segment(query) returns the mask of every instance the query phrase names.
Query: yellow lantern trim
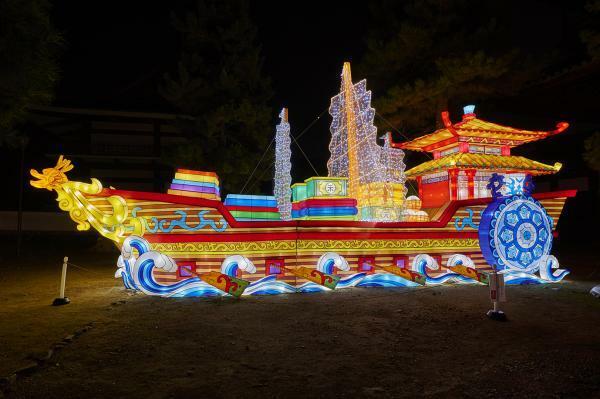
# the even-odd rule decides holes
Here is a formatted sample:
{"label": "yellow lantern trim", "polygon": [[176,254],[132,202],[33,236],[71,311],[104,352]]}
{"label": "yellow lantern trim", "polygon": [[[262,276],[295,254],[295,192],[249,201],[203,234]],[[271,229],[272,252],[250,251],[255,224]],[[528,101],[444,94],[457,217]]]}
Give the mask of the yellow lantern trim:
{"label": "yellow lantern trim", "polygon": [[[65,159],[61,154],[55,167],[43,169],[41,173],[33,169],[30,170],[31,175],[39,180],[31,180],[30,184],[34,187],[57,191],[57,201],[61,210],[68,212],[71,219],[77,223],[77,231],[87,231],[92,226],[102,235],[116,242],[121,242],[124,238],[125,229],[124,223],[128,215],[128,208],[125,200],[119,196],[111,196],[106,199],[111,206],[112,212],[102,212],[88,200],[85,196],[98,194],[103,190],[102,183],[93,177],[90,183],[77,182],[68,180],[66,173],[74,168],[70,161]],[[143,234],[141,223],[133,223],[135,234]]]}

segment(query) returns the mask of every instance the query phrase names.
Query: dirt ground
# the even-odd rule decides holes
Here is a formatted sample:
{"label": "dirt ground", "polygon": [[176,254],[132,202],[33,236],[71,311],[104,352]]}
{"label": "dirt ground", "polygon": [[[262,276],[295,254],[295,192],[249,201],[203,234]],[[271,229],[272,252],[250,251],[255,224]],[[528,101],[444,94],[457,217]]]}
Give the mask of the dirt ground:
{"label": "dirt ground", "polygon": [[167,299],[127,293],[113,276],[115,255],[86,254],[71,260],[89,270],[69,270],[67,292],[73,303],[60,307],[49,306],[57,292],[61,257],[23,263],[2,274],[0,283],[0,387],[0,398],[72,398],[284,397],[600,397],[600,301],[587,293],[600,277],[592,272],[582,279],[555,285],[508,287],[508,302],[502,306],[510,319],[505,324],[488,320],[484,314],[490,307],[486,286],[447,286],[417,289],[350,289],[326,293],[214,299]]}

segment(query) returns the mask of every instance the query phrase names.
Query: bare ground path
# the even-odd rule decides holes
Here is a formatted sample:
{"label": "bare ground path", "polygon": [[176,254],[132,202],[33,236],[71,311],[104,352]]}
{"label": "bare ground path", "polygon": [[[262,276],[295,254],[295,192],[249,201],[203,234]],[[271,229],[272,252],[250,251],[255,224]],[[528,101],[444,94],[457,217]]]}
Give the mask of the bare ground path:
{"label": "bare ground path", "polygon": [[28,364],[66,336],[78,332],[59,347],[48,361],[2,386],[0,397],[21,398],[141,397],[146,398],[191,397],[505,397],[600,397],[600,302],[587,293],[596,282],[567,282],[559,285],[508,287],[509,301],[504,307],[511,321],[504,324],[487,320],[484,312],[490,307],[486,286],[449,286],[421,289],[353,289],[330,293],[232,299],[167,299],[128,294],[113,277],[113,260],[96,259],[92,272],[70,270],[68,292],[74,303],[61,307],[49,306],[58,288],[57,268],[25,268],[0,279],[0,377]]}

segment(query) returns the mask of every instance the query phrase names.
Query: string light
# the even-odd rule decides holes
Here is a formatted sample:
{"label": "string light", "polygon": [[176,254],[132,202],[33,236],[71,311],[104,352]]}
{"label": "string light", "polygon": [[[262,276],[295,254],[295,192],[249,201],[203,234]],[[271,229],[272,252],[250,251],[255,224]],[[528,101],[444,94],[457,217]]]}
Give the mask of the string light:
{"label": "string light", "polygon": [[281,119],[280,123],[276,126],[275,166],[274,187],[274,195],[277,201],[277,206],[279,210],[282,220],[290,220],[292,216],[291,189],[291,152],[290,125],[288,121],[288,112],[287,108],[283,108],[279,116]]}
{"label": "string light", "polygon": [[377,144],[377,129],[374,125],[375,110],[371,106],[371,91],[366,90],[366,79],[353,85],[351,75],[350,64],[346,62],[343,67],[341,89],[340,93],[331,99],[330,113],[333,119],[330,127],[332,138],[329,147],[331,154],[328,164],[328,176],[348,177],[348,189],[350,197],[357,199],[361,220],[380,221],[399,221],[405,195],[404,156],[403,151],[392,147],[389,138],[385,138],[384,147]]}

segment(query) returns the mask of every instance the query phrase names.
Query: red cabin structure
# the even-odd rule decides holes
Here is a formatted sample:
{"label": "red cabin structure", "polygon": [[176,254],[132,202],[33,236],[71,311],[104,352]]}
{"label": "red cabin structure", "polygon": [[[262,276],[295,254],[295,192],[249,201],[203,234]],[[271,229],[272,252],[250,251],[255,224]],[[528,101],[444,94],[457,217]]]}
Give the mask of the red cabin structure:
{"label": "red cabin structure", "polygon": [[534,131],[518,129],[493,123],[477,118],[472,104],[464,107],[464,113],[461,122],[451,123],[448,111],[441,113],[444,127],[434,132],[403,143],[391,143],[394,147],[409,150],[429,152],[433,155],[433,160],[421,164],[405,172],[407,178],[416,180],[418,184],[419,196],[422,200],[423,208],[432,208],[439,207],[452,200],[473,199],[491,197],[487,184],[492,173],[524,177],[528,174],[533,176],[556,173],[562,168],[561,164],[548,165],[520,156],[511,155],[511,149],[519,145],[539,140],[563,132],[569,125],[565,122],[558,123],[554,131]]}

